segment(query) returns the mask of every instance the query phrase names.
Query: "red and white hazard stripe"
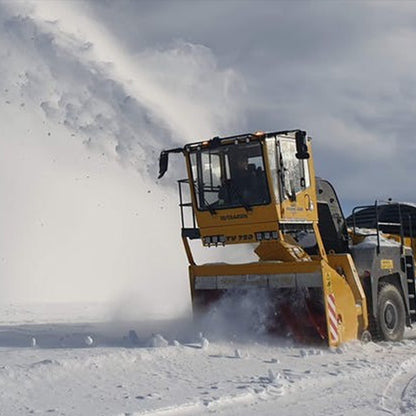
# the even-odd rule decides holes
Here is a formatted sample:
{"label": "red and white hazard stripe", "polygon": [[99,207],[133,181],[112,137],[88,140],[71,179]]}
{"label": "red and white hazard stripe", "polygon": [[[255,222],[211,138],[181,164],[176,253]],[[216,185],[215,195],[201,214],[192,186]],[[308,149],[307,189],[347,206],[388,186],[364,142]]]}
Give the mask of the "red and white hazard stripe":
{"label": "red and white hazard stripe", "polygon": [[335,302],[335,298],[334,294],[331,294],[327,295],[328,314],[329,320],[329,331],[331,338],[333,342],[338,342],[339,338],[338,327],[337,316]]}

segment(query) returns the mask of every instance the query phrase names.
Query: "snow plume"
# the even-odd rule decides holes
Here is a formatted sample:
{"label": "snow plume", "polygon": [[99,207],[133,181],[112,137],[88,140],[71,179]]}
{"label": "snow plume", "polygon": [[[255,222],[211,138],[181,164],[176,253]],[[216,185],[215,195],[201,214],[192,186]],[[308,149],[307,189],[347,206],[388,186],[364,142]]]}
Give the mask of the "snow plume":
{"label": "snow plume", "polygon": [[2,231],[0,272],[3,277],[1,285],[2,300],[102,300],[119,302],[117,312],[126,307],[144,319],[150,314],[174,314],[190,307],[186,259],[181,246],[176,190],[156,184],[158,154],[162,149],[183,144],[187,141],[234,132],[241,117],[240,98],[244,91],[242,80],[233,70],[218,68],[214,54],[206,47],[179,41],[134,53],[125,46],[122,38],[114,38],[104,26],[88,15],[83,2],[38,1],[0,3],[0,86],[4,99],[0,104],[0,120],[8,133],[0,138],[0,190],[3,202],[0,224]]}
{"label": "snow plume", "polygon": [[123,45],[122,39],[114,39],[103,25],[84,14],[82,4],[63,2],[40,2],[28,3],[31,7],[22,7],[28,15],[15,15],[6,20],[5,25],[8,41],[14,43],[15,50],[21,50],[38,64],[25,70],[22,91],[39,104],[48,119],[64,125],[91,146],[106,152],[122,161],[131,163],[136,169],[154,174],[156,156],[162,147],[169,147],[197,138],[205,139],[217,134],[228,133],[241,127],[240,93],[244,88],[240,77],[232,69],[218,69],[215,57],[208,48],[178,40],[165,47],[149,49],[133,54]]}
{"label": "snow plume", "polygon": [[323,314],[322,295],[316,292],[309,292],[305,289],[291,290],[280,290],[268,288],[237,288],[227,290],[216,300],[209,301],[209,297],[204,299],[205,294],[200,295],[204,309],[200,309],[199,318],[197,322],[197,328],[201,333],[209,338],[244,340],[264,340],[291,345],[295,342],[321,342],[318,333],[308,317],[309,306],[313,304],[313,309],[316,315],[320,309]]}
{"label": "snow plume", "polygon": [[276,318],[275,313],[276,299],[271,293],[270,289],[252,289],[250,290],[238,289],[229,290],[216,302],[210,305],[205,315],[202,316],[200,322],[201,328],[208,337],[230,338],[246,338],[261,337],[268,334],[269,330],[273,327],[273,323]]}

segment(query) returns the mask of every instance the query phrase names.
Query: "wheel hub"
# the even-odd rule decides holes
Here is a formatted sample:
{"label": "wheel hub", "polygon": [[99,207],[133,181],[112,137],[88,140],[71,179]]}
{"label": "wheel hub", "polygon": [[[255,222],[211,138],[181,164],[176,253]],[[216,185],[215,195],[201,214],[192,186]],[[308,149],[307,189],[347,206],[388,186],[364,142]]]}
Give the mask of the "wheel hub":
{"label": "wheel hub", "polygon": [[384,314],[384,321],[386,326],[388,330],[392,331],[396,328],[398,314],[397,310],[395,306],[392,302],[388,301],[387,301],[385,305]]}

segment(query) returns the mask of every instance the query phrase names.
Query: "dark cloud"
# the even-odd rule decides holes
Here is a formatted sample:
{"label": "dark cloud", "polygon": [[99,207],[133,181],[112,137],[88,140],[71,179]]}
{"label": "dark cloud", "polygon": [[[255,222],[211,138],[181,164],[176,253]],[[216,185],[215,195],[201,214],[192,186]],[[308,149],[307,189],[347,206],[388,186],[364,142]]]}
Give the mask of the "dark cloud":
{"label": "dark cloud", "polygon": [[89,12],[101,20],[110,21],[113,33],[124,40],[132,53],[140,53],[143,49],[164,48],[178,39],[208,47],[216,57],[220,68],[231,68],[241,74],[246,84],[246,101],[242,128],[270,130],[297,127],[308,129],[314,138],[317,171],[335,182],[343,200],[363,202],[387,195],[397,199],[416,200],[411,187],[410,179],[415,173],[414,161],[416,116],[416,84],[414,47],[416,43],[416,9],[412,1],[335,1],[186,1],[125,1],[88,3]]}

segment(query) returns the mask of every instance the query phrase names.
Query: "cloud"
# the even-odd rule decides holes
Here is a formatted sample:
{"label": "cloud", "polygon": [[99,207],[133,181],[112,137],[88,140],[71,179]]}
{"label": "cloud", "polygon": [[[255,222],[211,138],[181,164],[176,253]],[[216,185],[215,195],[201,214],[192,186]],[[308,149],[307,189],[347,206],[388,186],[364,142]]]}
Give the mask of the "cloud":
{"label": "cloud", "polygon": [[359,203],[387,194],[397,199],[415,199],[411,191],[403,185],[413,170],[413,160],[416,81],[414,70],[416,57],[412,52],[416,43],[416,11],[411,2],[336,1],[290,2],[249,1],[197,2],[180,1],[166,2],[140,2],[122,1],[117,4],[118,20],[111,19],[116,7],[110,1],[102,8],[95,2],[88,2],[87,11],[104,22],[115,22],[108,28],[121,39],[131,53],[139,52],[145,48],[159,47],[178,39],[208,47],[216,59],[218,68],[231,68],[243,78],[247,89],[245,100],[240,107],[246,121],[238,130],[270,130],[300,127],[309,131],[314,138],[315,153],[318,172],[334,182],[346,199]]}

